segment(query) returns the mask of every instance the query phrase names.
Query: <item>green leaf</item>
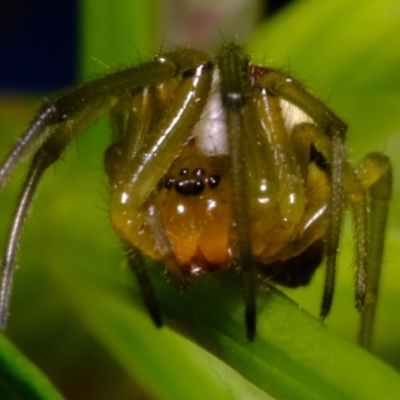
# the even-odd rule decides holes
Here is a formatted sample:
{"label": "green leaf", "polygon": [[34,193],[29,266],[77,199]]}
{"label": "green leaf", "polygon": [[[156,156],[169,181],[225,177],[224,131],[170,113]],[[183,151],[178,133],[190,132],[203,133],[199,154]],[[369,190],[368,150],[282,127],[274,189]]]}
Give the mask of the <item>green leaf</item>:
{"label": "green leaf", "polygon": [[[162,301],[161,306],[168,325],[200,345],[223,360],[256,385],[276,398],[317,399],[376,399],[380,392],[388,399],[397,399],[400,395],[400,379],[395,371],[365,351],[353,345],[331,331],[320,321],[306,312],[274,288],[266,286],[260,289],[258,331],[255,342],[250,343],[246,339],[243,318],[244,313],[238,276],[223,274],[218,278],[206,275],[198,279],[187,293],[183,293],[156,272],[152,278],[157,294]],[[127,270],[123,269],[121,283],[124,282],[125,292],[118,291],[115,286],[109,293],[102,288],[105,284],[91,272],[82,280],[74,298],[76,308],[85,324],[100,337],[104,344],[131,369],[136,362],[142,366],[154,358],[154,364],[146,367],[163,381],[163,395],[156,398],[210,398],[225,398],[227,394],[215,384],[207,383],[207,371],[196,371],[171,342],[178,341],[166,328],[157,331],[140,308],[141,298],[135,282]],[[59,276],[64,285],[77,285],[70,276]],[[202,391],[192,393],[197,384]],[[133,309],[133,304],[139,305],[139,313]],[[234,387],[240,387],[236,381]],[[166,395],[167,387],[171,391]]]}
{"label": "green leaf", "polygon": [[11,342],[1,335],[0,338],[0,397],[4,400],[15,400],[19,399],[30,400],[61,400],[63,398],[53,386],[45,375],[40,371],[21,353],[15,347]]}
{"label": "green leaf", "polygon": [[81,36],[80,51],[81,71],[83,76],[93,78],[95,70],[102,74],[113,71],[117,68],[128,67],[131,63],[136,62],[144,57],[148,58],[152,56],[159,45],[157,41],[158,37],[157,25],[158,21],[158,0],[148,0],[144,2],[133,2],[129,0],[116,0],[112,2],[87,0],[81,0],[80,5],[80,16]]}

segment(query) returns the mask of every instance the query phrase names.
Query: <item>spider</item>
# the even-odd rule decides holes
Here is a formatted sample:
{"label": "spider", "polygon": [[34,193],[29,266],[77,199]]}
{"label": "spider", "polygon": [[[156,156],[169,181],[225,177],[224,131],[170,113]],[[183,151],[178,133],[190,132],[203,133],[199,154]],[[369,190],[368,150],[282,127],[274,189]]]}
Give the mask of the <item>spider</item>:
{"label": "spider", "polygon": [[366,347],[370,345],[379,281],[389,200],[391,196],[391,166],[387,157],[379,153],[368,154],[356,168],[347,159],[345,149],[346,126],[331,110],[300,83],[285,73],[271,68],[252,64],[246,50],[234,43],[227,43],[212,57],[194,49],[179,49],[156,56],[153,60],[67,90],[45,103],[0,165],[0,189],[4,186],[16,168],[27,155],[34,152],[15,210],[7,237],[3,259],[0,298],[0,326],[5,330],[8,313],[12,279],[21,231],[38,184],[45,170],[59,159],[68,145],[102,114],[109,112],[114,141],[105,153],[105,169],[109,179],[111,223],[126,250],[129,265],[137,277],[145,305],[154,323],[161,327],[162,319],[157,300],[144,264],[143,256],[162,261],[169,275],[184,286],[197,274],[235,268],[239,271],[243,284],[246,329],[249,340],[253,340],[256,332],[256,295],[259,276],[279,285],[294,287],[308,284],[317,267],[325,260],[326,270],[320,316],[325,318],[330,310],[333,296],[340,232],[345,208],[351,208],[354,221],[356,265],[355,290],[355,305],[362,313],[360,343]]}

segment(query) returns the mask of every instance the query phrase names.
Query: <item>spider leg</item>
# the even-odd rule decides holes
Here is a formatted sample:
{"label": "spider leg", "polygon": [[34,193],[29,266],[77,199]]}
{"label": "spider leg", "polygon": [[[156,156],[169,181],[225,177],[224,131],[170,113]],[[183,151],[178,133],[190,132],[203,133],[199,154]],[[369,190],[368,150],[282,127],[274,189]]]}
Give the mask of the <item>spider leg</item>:
{"label": "spider leg", "polygon": [[346,162],[344,166],[344,188],[347,198],[351,205],[354,223],[356,247],[355,251],[356,257],[356,262],[355,297],[355,306],[360,312],[363,308],[367,290],[367,280],[369,265],[370,230],[368,218],[368,200],[366,187],[362,183],[353,168]]}
{"label": "spider leg", "polygon": [[56,133],[50,127],[70,121],[81,120],[82,124],[78,129],[74,130],[74,135],[81,133],[87,125],[95,120],[114,106],[121,96],[129,95],[133,90],[165,81],[186,71],[194,70],[198,66],[208,60],[207,56],[203,53],[185,49],[181,49],[162,57],[157,57],[152,61],[110,74],[88,83],[64,91],[43,105],[36,116],[20,137],[0,166],[0,191],[2,189],[17,166],[22,162],[23,158],[36,148],[41,142]]}
{"label": "spider leg", "polygon": [[[131,222],[136,220],[136,215],[173,162],[189,138],[198,119],[199,112],[203,109],[205,102],[203,94],[208,93],[211,83],[210,63],[202,63],[186,73],[188,77],[182,81],[177,89],[174,100],[159,123],[149,131],[146,142],[133,152],[127,155],[125,163],[118,171],[118,176],[114,181],[111,193],[111,208],[116,216],[114,220],[114,227],[128,240],[126,234],[135,230]],[[128,148],[137,147],[128,142]]]}
{"label": "spider leg", "polygon": [[21,190],[8,234],[4,255],[2,261],[2,274],[0,292],[0,329],[5,330],[8,314],[9,299],[11,293],[12,279],[17,251],[23,225],[32,202],[37,188],[44,171],[59,158],[69,141],[64,139],[68,138],[61,135],[60,136],[49,138],[38,150],[34,156]]}
{"label": "spider leg", "polygon": [[124,246],[125,248],[129,266],[135,274],[138,284],[139,285],[144,303],[152,320],[157,327],[161,327],[163,324],[162,317],[160,312],[159,307],[151,282],[147,273],[147,270],[141,252],[125,241]]}
{"label": "spider leg", "polygon": [[[147,309],[156,325],[160,326],[162,322],[155,296],[139,255],[135,254],[141,251],[163,261],[167,269],[181,284],[185,284],[185,276],[177,264],[172,248],[161,222],[159,210],[160,204],[153,204],[153,195],[166,173],[189,140],[194,128],[205,105],[212,81],[211,63],[202,63],[192,70],[184,73],[174,92],[173,99],[164,104],[169,99],[161,100],[165,93],[162,85],[145,88],[133,96],[126,112],[130,110],[127,120],[123,121],[120,110],[113,108],[112,113],[115,142],[106,153],[105,164],[110,180],[110,217],[114,228],[123,242],[131,244],[128,253],[128,261],[138,280]],[[134,246],[135,250],[130,249]]]}
{"label": "spider leg", "polygon": [[330,310],[333,297],[335,281],[335,276],[340,233],[342,223],[345,200],[343,185],[343,165],[346,158],[345,153],[344,140],[347,127],[329,108],[312,94],[298,82],[288,75],[282,72],[270,69],[256,81],[258,85],[268,90],[277,96],[282,98],[295,105],[309,115],[330,139],[330,143],[327,158],[330,162],[331,196],[328,212],[329,225],[326,240],[326,268],[324,289],[320,315],[322,318],[326,317]]}
{"label": "spider leg", "polygon": [[163,57],[158,57],[153,61],[105,76],[97,80],[65,91],[44,105],[32,122],[26,129],[0,166],[0,191],[4,186],[12,173],[22,161],[24,157],[33,151],[44,141],[34,155],[25,181],[22,188],[8,234],[6,244],[5,254],[2,260],[2,272],[0,290],[0,329],[5,329],[8,315],[9,300],[17,250],[22,228],[29,208],[42,175],[48,167],[58,160],[60,156],[71,141],[81,133],[87,126],[109,110],[117,105],[119,101],[123,102],[136,89],[165,81],[185,72],[194,70],[201,64],[208,60],[204,53],[187,50],[178,50]]}
{"label": "spider leg", "polygon": [[246,101],[246,95],[251,85],[246,73],[249,61],[236,45],[231,47],[224,47],[218,58],[218,64],[220,68],[222,100],[225,107],[229,135],[228,140],[230,159],[230,174],[232,178],[232,203],[234,230],[236,237],[237,249],[236,260],[242,273],[245,307],[245,317],[248,340],[253,341],[256,331],[256,301],[255,278],[255,265],[252,255],[250,236],[248,209],[248,179],[246,166],[244,158],[244,142],[249,136],[246,132],[244,109]]}
{"label": "spider leg", "polygon": [[315,125],[308,123],[301,123],[294,126],[291,135],[292,139],[292,143],[295,155],[295,159],[297,160],[300,171],[300,173],[305,185],[307,184],[307,174],[309,166],[310,160],[310,148],[315,134],[314,132],[316,128]]}
{"label": "spider leg", "polygon": [[385,236],[389,204],[392,191],[392,171],[389,159],[384,155],[377,153],[371,153],[365,157],[356,172],[364,186],[368,188],[370,196],[369,231],[370,244],[368,262],[366,294],[361,316],[361,325],[359,335],[359,341],[360,345],[366,348],[370,348],[372,335],[373,326],[378,296]]}
{"label": "spider leg", "polygon": [[[362,310],[366,294],[367,286],[367,277],[369,249],[369,239],[368,204],[367,187],[360,179],[350,162],[345,160],[342,167],[343,175],[343,188],[346,199],[351,205],[355,231],[355,240],[356,244],[355,249],[356,260],[355,299],[355,306],[360,311]],[[315,130],[314,144],[317,149],[326,159],[329,163],[331,162],[330,147],[330,141],[328,137],[318,130]]]}

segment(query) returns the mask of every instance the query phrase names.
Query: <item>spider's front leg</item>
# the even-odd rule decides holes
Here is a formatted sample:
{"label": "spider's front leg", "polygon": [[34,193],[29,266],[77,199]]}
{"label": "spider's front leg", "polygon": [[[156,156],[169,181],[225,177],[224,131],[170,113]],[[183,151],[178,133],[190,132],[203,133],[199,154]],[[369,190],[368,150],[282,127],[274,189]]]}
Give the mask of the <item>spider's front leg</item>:
{"label": "spider's front leg", "polygon": [[[136,276],[147,308],[155,324],[160,327],[162,321],[157,302],[145,268],[140,252],[154,259],[163,261],[172,276],[183,282],[185,278],[183,271],[176,261],[173,250],[162,223],[160,210],[163,206],[158,199],[161,181],[190,138],[203,109],[210,89],[212,76],[209,63],[204,63],[184,73],[181,77],[152,86],[133,94],[129,108],[129,113],[126,124],[114,134],[115,142],[106,153],[105,165],[110,181],[111,196],[110,205],[110,216],[114,228],[128,250],[127,255],[129,264]],[[115,121],[122,120],[121,115],[125,110],[116,110]]]}
{"label": "spider's front leg", "polygon": [[229,167],[231,179],[232,201],[232,218],[233,224],[232,228],[237,246],[234,257],[242,273],[245,308],[245,317],[248,340],[253,340],[256,332],[256,287],[255,264],[252,253],[249,223],[249,189],[245,155],[246,142],[249,137],[249,127],[246,123],[246,103],[249,99],[251,84],[247,74],[249,63],[247,56],[238,48],[226,46],[217,57],[221,75],[221,88],[222,102],[226,110],[226,119],[228,134],[229,157],[230,163]]}
{"label": "spider's front leg", "polygon": [[4,254],[1,263],[2,270],[0,292],[0,329],[4,330],[6,326],[11,288],[17,250],[24,221],[42,175],[48,167],[57,161],[65,149],[73,139],[77,137],[93,122],[103,114],[120,103],[124,103],[131,93],[140,88],[166,81],[187,70],[192,70],[207,59],[204,53],[186,50],[180,50],[168,54],[168,58],[157,56],[155,60],[125,70],[119,71],[89,83],[69,89],[65,91],[44,105],[0,165],[0,190],[4,187],[13,172],[26,156],[37,150],[33,157],[27,176],[23,184],[7,236]]}
{"label": "spider's front leg", "polygon": [[0,329],[5,330],[8,315],[9,301],[11,290],[12,277],[15,263],[16,255],[23,225],[27,214],[34,197],[35,192],[45,170],[59,158],[69,141],[68,137],[63,135],[48,139],[36,153],[32,161],[21,191],[13,217],[11,226],[7,236],[7,240],[5,248],[5,252],[2,259],[2,273],[0,293]]}

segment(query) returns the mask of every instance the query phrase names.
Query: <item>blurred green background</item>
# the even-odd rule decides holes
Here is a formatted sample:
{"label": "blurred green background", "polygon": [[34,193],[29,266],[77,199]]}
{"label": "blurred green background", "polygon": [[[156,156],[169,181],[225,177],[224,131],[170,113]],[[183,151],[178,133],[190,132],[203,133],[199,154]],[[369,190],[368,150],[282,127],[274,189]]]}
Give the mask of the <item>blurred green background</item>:
{"label": "blurred green background", "polygon": [[[67,399],[182,399],[199,386],[204,391],[196,398],[267,398],[264,394],[211,356],[167,329],[156,331],[139,303],[130,300],[125,288],[135,284],[125,267],[123,253],[109,225],[107,210],[107,187],[102,167],[103,154],[109,140],[105,121],[101,123],[72,145],[59,164],[49,170],[40,188],[40,193],[24,231],[12,299],[10,320],[6,335],[49,377]],[[327,3],[314,0],[295,1],[265,21],[258,17],[262,6],[245,4],[246,13],[238,7],[244,25],[251,25],[236,38],[239,43],[245,43],[255,62],[287,70],[311,88],[349,125],[348,150],[350,157],[356,161],[372,150],[382,151],[393,159],[395,174],[394,198],[390,216],[374,347],[374,353],[396,368],[400,368],[400,319],[399,272],[397,265],[400,220],[399,191],[400,105],[399,51],[400,27],[400,3],[394,0],[374,1],[339,0]],[[235,37],[239,24],[225,3],[213,10],[204,8],[196,15],[196,2],[179,3],[154,0],[140,3],[120,0],[114,2],[85,0],[80,3],[81,72],[85,80],[150,57],[161,48],[172,49],[172,37],[185,37],[204,48],[213,47],[220,41]],[[358,316],[353,307],[354,262],[351,224],[347,223],[343,238],[337,289],[332,312],[326,322],[332,329],[353,342],[357,333]],[[42,97],[32,95],[14,96],[0,96],[0,157],[4,154],[19,133],[30,120]],[[320,270],[309,288],[286,291],[306,309],[317,315],[320,302],[322,275]],[[23,172],[21,168],[2,194],[0,200],[0,238],[4,236]],[[103,317],[112,313],[122,326],[107,327]],[[169,34],[167,27],[176,24],[183,32]],[[199,26],[181,21],[194,21],[197,15]],[[215,29],[203,28],[206,21]],[[127,342],[119,340],[122,330]]]}

